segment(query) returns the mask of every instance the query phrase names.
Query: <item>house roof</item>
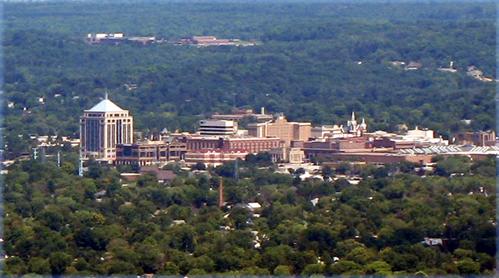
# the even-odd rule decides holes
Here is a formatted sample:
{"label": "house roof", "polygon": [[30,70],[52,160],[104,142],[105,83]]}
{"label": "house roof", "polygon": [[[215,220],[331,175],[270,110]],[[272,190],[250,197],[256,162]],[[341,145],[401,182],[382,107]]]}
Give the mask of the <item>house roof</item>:
{"label": "house roof", "polygon": [[91,108],[92,109],[86,110],[89,112],[123,112],[124,110],[122,109],[114,103],[107,98],[106,98],[100,102],[96,105]]}
{"label": "house roof", "polygon": [[261,208],[261,205],[259,203],[255,202],[251,202],[246,205],[251,209],[256,209]]}
{"label": "house roof", "polygon": [[176,176],[176,175],[173,171],[169,170],[162,170],[155,167],[150,167],[144,166],[140,168],[140,173],[150,173],[156,176],[158,180],[169,181],[173,180]]}

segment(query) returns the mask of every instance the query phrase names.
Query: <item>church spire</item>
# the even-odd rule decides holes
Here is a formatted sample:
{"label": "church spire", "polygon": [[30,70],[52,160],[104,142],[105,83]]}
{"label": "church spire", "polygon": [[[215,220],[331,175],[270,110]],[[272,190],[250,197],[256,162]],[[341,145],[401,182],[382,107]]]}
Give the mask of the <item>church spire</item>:
{"label": "church spire", "polygon": [[368,130],[367,129],[367,125],[365,121],[365,118],[362,118],[362,121],[359,127],[364,131]]}

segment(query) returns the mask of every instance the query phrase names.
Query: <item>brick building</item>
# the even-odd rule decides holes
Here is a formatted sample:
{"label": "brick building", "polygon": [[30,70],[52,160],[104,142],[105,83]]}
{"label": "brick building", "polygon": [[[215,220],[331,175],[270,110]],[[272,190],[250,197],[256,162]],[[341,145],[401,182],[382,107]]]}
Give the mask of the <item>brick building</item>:
{"label": "brick building", "polygon": [[180,140],[186,144],[186,147],[189,152],[200,150],[204,150],[211,149],[211,150],[218,149],[226,151],[237,150],[242,150],[248,153],[255,153],[268,151],[282,146],[282,141],[278,138],[273,138],[237,137],[227,137],[201,136],[186,136],[178,140]]}
{"label": "brick building", "polygon": [[242,138],[229,138],[223,139],[222,144],[222,149],[227,151],[232,150],[243,150],[249,153],[256,153],[268,151],[282,146],[282,141],[278,138],[260,138],[244,137]]}
{"label": "brick building", "polygon": [[495,139],[496,136],[494,131],[479,131],[477,132],[465,132],[456,134],[455,139],[456,139],[456,143],[461,145],[465,145],[469,144],[477,146],[493,146],[496,144]]}
{"label": "brick building", "polygon": [[146,142],[131,144],[118,144],[116,148],[116,157],[115,164],[118,165],[141,165],[140,166],[156,164],[164,164],[169,161],[180,160],[184,158],[186,152],[186,148],[185,144],[176,142],[172,143],[166,143],[162,141],[154,141],[150,142]]}
{"label": "brick building", "polygon": [[381,153],[331,153],[320,156],[324,159],[332,161],[357,161],[366,163],[371,164],[384,164],[404,162],[405,161],[410,162],[417,163],[421,165],[425,165],[431,162],[433,155],[415,154],[403,154]]}
{"label": "brick building", "polygon": [[193,165],[197,163],[203,163],[207,166],[213,166],[215,167],[221,165],[225,162],[232,161],[239,159],[244,160],[248,152],[241,150],[228,150],[215,149],[211,150],[197,150],[186,153],[185,157],[185,161],[187,165]]}
{"label": "brick building", "polygon": [[372,151],[372,144],[367,137],[354,137],[350,138],[339,138],[333,139],[333,138],[322,140],[303,142],[303,149],[306,157],[310,159],[315,156],[334,153],[364,152],[368,152]]}
{"label": "brick building", "polygon": [[222,137],[208,136],[184,136],[179,138],[179,140],[185,143],[188,151],[206,149],[217,149],[222,148],[224,139]]}

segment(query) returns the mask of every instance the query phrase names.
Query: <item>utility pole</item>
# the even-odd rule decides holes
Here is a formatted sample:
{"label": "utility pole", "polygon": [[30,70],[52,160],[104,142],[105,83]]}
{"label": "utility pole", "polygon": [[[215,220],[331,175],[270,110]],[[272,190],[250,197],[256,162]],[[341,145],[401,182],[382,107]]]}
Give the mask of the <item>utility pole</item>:
{"label": "utility pole", "polygon": [[80,149],[79,162],[79,173],[78,173],[80,177],[83,177],[83,159],[81,150]]}
{"label": "utility pole", "polygon": [[41,149],[41,159],[42,163],[45,163],[46,158],[46,154],[45,147],[42,146]]}
{"label": "utility pole", "polygon": [[237,183],[238,179],[238,159],[236,159],[234,165],[234,178],[236,181]]}
{"label": "utility pole", "polygon": [[60,169],[61,165],[61,162],[60,151],[58,151],[57,154],[57,165]]}
{"label": "utility pole", "polygon": [[37,157],[38,151],[37,153],[37,148],[32,148],[33,152],[33,159],[36,160],[37,160],[38,156]]}

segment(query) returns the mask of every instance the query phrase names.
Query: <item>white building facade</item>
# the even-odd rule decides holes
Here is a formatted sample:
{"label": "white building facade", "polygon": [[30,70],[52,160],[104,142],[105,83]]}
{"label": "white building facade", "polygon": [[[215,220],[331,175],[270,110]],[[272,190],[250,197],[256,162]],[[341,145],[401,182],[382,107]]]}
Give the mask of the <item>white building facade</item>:
{"label": "white building facade", "polygon": [[236,134],[238,130],[237,126],[237,122],[230,120],[201,120],[199,123],[199,132],[201,135],[224,136],[231,136]]}
{"label": "white building facade", "polygon": [[97,160],[104,160],[111,162],[115,160],[116,156],[116,144],[129,144],[133,143],[133,119],[128,110],[123,110],[111,101],[107,97],[90,109],[84,111],[84,115],[80,119],[80,145],[81,155],[83,159],[93,158]]}

